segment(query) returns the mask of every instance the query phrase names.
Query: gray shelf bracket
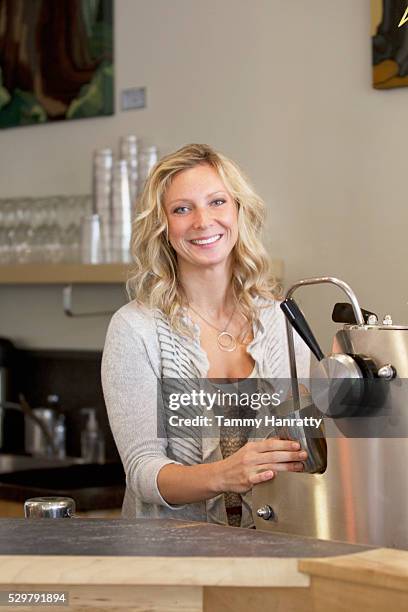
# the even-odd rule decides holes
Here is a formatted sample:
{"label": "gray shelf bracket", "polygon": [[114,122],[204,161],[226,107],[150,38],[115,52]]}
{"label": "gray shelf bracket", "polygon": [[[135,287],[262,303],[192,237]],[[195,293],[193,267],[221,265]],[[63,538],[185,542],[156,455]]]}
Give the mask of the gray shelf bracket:
{"label": "gray shelf bracket", "polygon": [[72,298],[73,286],[74,285],[70,284],[63,287],[63,306],[64,314],[68,317],[87,317],[104,316],[108,316],[115,313],[115,311],[105,311],[87,312],[83,312],[79,313],[73,311],[72,306]]}

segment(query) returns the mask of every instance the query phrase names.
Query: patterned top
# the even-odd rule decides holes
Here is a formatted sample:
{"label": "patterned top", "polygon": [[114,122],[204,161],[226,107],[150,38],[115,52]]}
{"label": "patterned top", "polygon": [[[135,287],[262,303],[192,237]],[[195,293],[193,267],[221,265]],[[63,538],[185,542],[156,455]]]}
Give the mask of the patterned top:
{"label": "patterned top", "polygon": [[[223,424],[220,428],[220,446],[222,457],[225,459],[236,452],[248,442],[248,431],[241,426],[227,426]],[[240,527],[242,518],[242,498],[239,493],[231,492],[224,492],[224,499],[227,512],[228,525]],[[239,416],[239,412],[235,406],[229,406],[223,409],[224,416],[233,418]],[[222,392],[227,393],[233,392],[237,386],[233,384],[218,384],[217,386]],[[256,364],[248,378],[258,378],[257,367]]]}

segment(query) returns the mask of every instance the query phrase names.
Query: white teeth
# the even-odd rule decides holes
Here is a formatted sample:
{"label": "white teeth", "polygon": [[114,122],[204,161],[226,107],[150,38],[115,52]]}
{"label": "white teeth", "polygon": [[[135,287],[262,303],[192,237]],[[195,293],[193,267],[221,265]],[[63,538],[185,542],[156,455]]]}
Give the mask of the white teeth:
{"label": "white teeth", "polygon": [[214,236],[207,239],[197,240],[191,240],[192,243],[199,245],[203,245],[212,243],[220,239],[221,237],[220,233],[219,235]]}

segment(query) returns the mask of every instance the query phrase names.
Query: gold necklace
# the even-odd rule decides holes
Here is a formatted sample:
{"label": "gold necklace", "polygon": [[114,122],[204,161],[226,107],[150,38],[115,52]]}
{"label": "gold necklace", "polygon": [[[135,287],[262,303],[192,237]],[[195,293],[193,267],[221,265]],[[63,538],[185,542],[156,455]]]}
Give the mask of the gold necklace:
{"label": "gold necklace", "polygon": [[229,352],[236,350],[237,344],[237,340],[234,335],[227,331],[230,324],[235,313],[237,308],[237,303],[235,306],[224,329],[220,330],[219,328],[209,321],[189,304],[189,308],[206,323],[213,328],[218,332],[217,341],[218,346],[222,351]]}

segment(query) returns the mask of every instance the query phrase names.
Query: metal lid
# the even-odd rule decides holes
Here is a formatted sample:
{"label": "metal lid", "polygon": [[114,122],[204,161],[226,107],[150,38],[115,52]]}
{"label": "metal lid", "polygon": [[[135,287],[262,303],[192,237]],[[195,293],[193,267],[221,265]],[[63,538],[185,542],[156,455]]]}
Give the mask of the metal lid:
{"label": "metal lid", "polygon": [[71,518],[75,512],[75,503],[74,499],[67,497],[39,497],[26,500],[24,504],[24,513],[26,518]]}

